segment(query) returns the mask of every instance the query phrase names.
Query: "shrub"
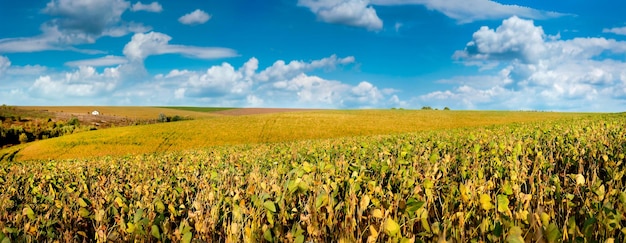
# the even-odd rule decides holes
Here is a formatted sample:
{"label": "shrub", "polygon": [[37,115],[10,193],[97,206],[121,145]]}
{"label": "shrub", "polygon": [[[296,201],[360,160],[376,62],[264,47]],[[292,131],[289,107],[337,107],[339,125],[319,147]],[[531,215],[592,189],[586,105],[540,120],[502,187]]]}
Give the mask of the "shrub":
{"label": "shrub", "polygon": [[77,119],[79,118],[73,117],[72,118],[68,120],[67,124],[70,125],[76,126],[80,125],[80,121]]}
{"label": "shrub", "polygon": [[22,133],[19,135],[19,139],[20,143],[27,143],[28,141],[28,137],[26,133]]}
{"label": "shrub", "polygon": [[157,120],[159,122],[168,122],[168,119],[166,115],[162,113],[160,113]]}

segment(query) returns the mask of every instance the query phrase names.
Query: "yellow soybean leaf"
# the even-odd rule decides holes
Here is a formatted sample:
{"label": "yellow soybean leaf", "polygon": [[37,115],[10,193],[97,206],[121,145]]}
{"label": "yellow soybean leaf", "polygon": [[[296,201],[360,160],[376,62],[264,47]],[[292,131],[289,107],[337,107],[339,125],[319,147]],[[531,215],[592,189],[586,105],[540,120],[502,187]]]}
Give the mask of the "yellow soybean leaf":
{"label": "yellow soybean leaf", "polygon": [[508,212],[509,208],[508,209],[509,203],[509,201],[506,195],[499,194],[501,195],[497,195],[497,201],[498,205],[497,207],[497,211],[501,213],[505,213]]}
{"label": "yellow soybean leaf", "polygon": [[192,233],[190,232],[188,232],[184,234],[181,242],[186,243],[190,243],[192,239]]}
{"label": "yellow soybean leaf", "polygon": [[298,235],[295,239],[295,243],[304,243],[305,238],[304,235]]}
{"label": "yellow soybean leaf", "polygon": [[163,213],[165,209],[165,205],[161,201],[157,201],[155,204],[156,211],[159,213]]}
{"label": "yellow soybean leaf", "polygon": [[96,222],[100,222],[103,221],[105,215],[105,211],[101,209],[100,209],[96,211],[95,218]]}
{"label": "yellow soybean leaf", "polygon": [[400,225],[392,219],[390,218],[389,218],[384,222],[383,226],[383,230],[387,235],[392,236],[393,236],[399,233],[400,229]]}
{"label": "yellow soybean leaf", "polygon": [[523,243],[525,242],[523,237],[522,236],[523,231],[518,227],[512,227],[509,231],[506,241],[509,243]]}
{"label": "yellow soybean leaf", "polygon": [[127,226],[126,232],[128,233],[132,233],[130,234],[134,233],[136,226],[132,223],[128,222],[127,225]]}
{"label": "yellow soybean leaf", "polygon": [[83,198],[79,198],[78,201],[79,206],[82,207],[87,207],[88,205]]}
{"label": "yellow soybean leaf", "polygon": [[361,210],[362,210],[366,209],[369,205],[370,201],[370,199],[369,195],[366,195],[361,198],[360,205],[359,205]]}
{"label": "yellow soybean leaf", "polygon": [[528,219],[529,211],[525,210],[521,210],[516,213],[516,218],[519,220],[523,220],[524,223],[528,224]]}
{"label": "yellow soybean leaf", "polygon": [[486,194],[482,194],[480,195],[480,199],[481,207],[485,210],[490,210],[494,208],[494,205],[492,204],[490,196]]}
{"label": "yellow soybean leaf", "polygon": [[376,218],[383,218],[383,214],[381,210],[379,209],[374,209],[371,211],[371,215]]}
{"label": "yellow soybean leaf", "polygon": [[369,229],[370,231],[370,236],[374,237],[374,238],[378,237],[379,233],[378,232],[373,225],[370,225]]}
{"label": "yellow soybean leaf", "polygon": [[579,185],[584,185],[585,183],[585,179],[583,175],[581,174],[577,174],[575,180],[576,180],[576,184]]}
{"label": "yellow soybean leaf", "polygon": [[125,203],[123,201],[120,197],[116,197],[114,201],[117,205],[119,207],[125,207]]}
{"label": "yellow soybean leaf", "polygon": [[470,199],[470,193],[468,189],[464,184],[460,184],[459,189],[461,196],[461,200],[462,198],[463,202],[468,203]]}
{"label": "yellow soybean leaf", "polygon": [[84,218],[85,218],[89,217],[90,213],[90,211],[85,208],[80,208],[79,211],[79,215]]}
{"label": "yellow soybean leaf", "polygon": [[23,215],[26,215],[30,220],[34,220],[35,218],[34,211],[29,207],[25,207],[23,210]]}
{"label": "yellow soybean leaf", "polygon": [[160,232],[158,226],[154,225],[152,225],[151,230],[151,235],[156,238],[159,239],[161,239]]}
{"label": "yellow soybean leaf", "polygon": [[594,192],[598,197],[599,201],[604,200],[604,197],[606,193],[605,187],[606,186],[602,185],[601,186],[597,188]]}
{"label": "yellow soybean leaf", "polygon": [[327,202],[328,204],[328,195],[325,193],[320,193],[317,198],[315,204],[317,209],[319,209],[321,207],[326,205]]}
{"label": "yellow soybean leaf", "polygon": [[512,195],[513,193],[512,187],[511,183],[507,181],[507,182],[504,183],[502,190],[505,195]]}

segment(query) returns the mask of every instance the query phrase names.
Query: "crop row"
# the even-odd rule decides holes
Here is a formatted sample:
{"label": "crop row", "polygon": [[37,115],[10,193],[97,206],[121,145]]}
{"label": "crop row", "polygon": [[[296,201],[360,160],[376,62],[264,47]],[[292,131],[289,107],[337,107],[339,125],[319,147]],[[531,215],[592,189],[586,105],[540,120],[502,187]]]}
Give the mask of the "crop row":
{"label": "crop row", "polygon": [[626,182],[624,165],[626,149],[626,118],[622,115],[604,115],[562,121],[437,131],[402,135],[374,136],[261,145],[224,147],[171,153],[79,160],[16,162],[0,164],[0,240],[25,241],[59,240],[82,241],[206,241],[250,242],[267,241],[292,242],[383,242],[388,240],[404,242],[445,240],[486,242],[497,241],[521,242],[543,240],[548,242],[616,239],[622,242],[626,237]]}

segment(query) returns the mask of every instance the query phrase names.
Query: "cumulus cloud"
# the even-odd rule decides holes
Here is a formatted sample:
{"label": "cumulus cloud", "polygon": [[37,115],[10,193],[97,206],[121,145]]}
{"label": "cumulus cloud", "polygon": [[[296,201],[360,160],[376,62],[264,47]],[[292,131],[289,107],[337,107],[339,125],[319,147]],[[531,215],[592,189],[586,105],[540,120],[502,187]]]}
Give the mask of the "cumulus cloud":
{"label": "cumulus cloud", "polygon": [[67,104],[79,102],[86,104],[145,105],[206,105],[248,107],[253,106],[280,107],[343,108],[379,107],[392,107],[407,105],[394,94],[398,91],[378,87],[370,81],[351,82],[329,79],[308,73],[317,70],[330,71],[355,62],[354,57],[338,57],[334,55],[310,61],[285,61],[279,60],[268,66],[261,68],[259,60],[253,57],[236,67],[227,62],[200,70],[176,69],[149,77],[143,68],[143,62],[133,61],[130,57],[141,59],[153,54],[149,50],[148,54],[142,53],[129,54],[126,58],[118,56],[106,56],[99,58],[69,62],[65,65],[76,68],[71,71],[59,72],[39,66],[14,67],[8,64],[8,58],[0,58],[0,70],[4,70],[4,75],[0,77],[0,82],[7,80],[22,80],[0,85],[0,101],[14,98],[18,93],[28,98],[28,104],[40,104],[44,103]]}
{"label": "cumulus cloud", "polygon": [[[250,78],[245,76],[245,72],[243,66],[240,70],[236,70],[233,66],[228,63],[223,63],[222,65],[209,68],[206,72],[201,75],[191,75],[187,81],[188,88],[186,94],[194,97],[205,96],[220,96],[228,94],[235,95],[242,95],[249,91],[252,81]],[[247,62],[253,62],[257,59],[252,59]]]}
{"label": "cumulus cloud", "polygon": [[532,20],[527,20],[514,16],[503,21],[501,25],[494,30],[484,26],[474,33],[472,40],[466,46],[464,50],[455,52],[454,57],[458,59],[471,60],[500,61],[520,61],[527,64],[533,63],[535,64],[541,61],[552,60],[567,61],[567,59],[587,59],[601,54],[605,52],[622,53],[626,53],[626,45],[622,42],[613,39],[597,38],[576,38],[569,40],[560,40],[553,36],[546,36],[541,26],[535,26]]}
{"label": "cumulus cloud", "polygon": [[173,45],[168,43],[172,38],[166,34],[155,32],[150,32],[148,33],[138,33],[134,35],[129,43],[127,43],[123,50],[125,56],[132,61],[142,61],[149,56],[153,55],[170,54],[179,54],[190,57],[204,59],[211,59],[228,57],[232,57],[237,55],[236,51],[227,48],[213,47],[201,47],[181,45]]}
{"label": "cumulus cloud", "polygon": [[288,80],[275,82],[271,86],[275,97],[281,97],[286,100],[292,100],[301,106],[344,107],[347,103],[354,104],[362,104],[374,103],[378,100],[370,100],[371,96],[370,91],[374,92],[373,96],[376,98],[380,95],[377,89],[367,82],[363,82],[356,87],[334,80],[328,80],[315,76],[310,76],[302,73]]}
{"label": "cumulus cloud", "polygon": [[380,107],[401,102],[397,97],[393,97],[394,90],[386,89],[380,89],[370,82],[364,81],[354,85],[336,80],[330,80],[306,73],[318,69],[331,69],[354,62],[354,57],[348,57],[340,58],[335,55],[328,57],[307,62],[301,61],[290,61],[287,65],[284,60],[279,60],[264,69],[259,70],[259,60],[252,58],[237,68],[226,62],[209,68],[203,72],[184,70],[173,70],[166,74],[157,75],[155,79],[170,85],[170,96],[193,103],[198,102],[209,102],[213,104],[236,106],[267,106],[290,107],[326,107],[330,108],[345,107]]}
{"label": "cumulus cloud", "polygon": [[[455,53],[453,57],[470,64],[475,64],[478,60],[490,66],[489,74],[465,77],[455,77],[452,82],[457,82],[459,86],[450,90],[433,92],[419,97],[418,102],[425,103],[441,103],[462,108],[527,109],[570,110],[599,110],[610,111],[623,109],[625,99],[626,75],[626,62],[608,58],[607,56],[626,53],[626,42],[602,38],[578,38],[563,40],[546,35],[540,26],[535,26],[533,21],[511,16],[494,30],[487,27],[482,27],[474,33],[472,39],[463,50]],[[442,80],[443,83],[451,80]]]}
{"label": "cumulus cloud", "polygon": [[352,26],[365,28],[372,31],[381,30],[383,27],[383,21],[378,16],[375,9],[369,5],[369,0],[299,0],[297,5],[309,8],[318,18],[320,20],[328,23],[341,24]]}
{"label": "cumulus cloud", "polygon": [[128,59],[118,56],[109,55],[102,57],[98,58],[81,60],[66,62],[65,65],[73,67],[86,66],[98,67],[103,66],[114,66],[122,64],[128,63]]}
{"label": "cumulus cloud", "polygon": [[395,5],[422,5],[431,10],[438,11],[451,18],[456,20],[460,23],[469,23],[479,20],[498,19],[507,18],[513,15],[534,19],[544,19],[560,17],[566,15],[561,13],[539,10],[517,5],[502,4],[491,0],[448,0],[444,1],[440,0],[372,0],[372,4],[384,6]]}
{"label": "cumulus cloud", "polygon": [[203,11],[199,9],[196,9],[196,10],[190,13],[184,15],[179,18],[178,21],[183,24],[190,25],[203,24],[207,22],[211,17],[210,15]]}
{"label": "cumulus cloud", "polygon": [[456,52],[455,58],[469,58],[489,60],[506,59],[518,59],[525,62],[536,62],[546,50],[544,43],[545,34],[541,27],[536,27],[532,20],[524,20],[514,16],[503,21],[501,25],[495,30],[491,29],[486,26],[481,27],[478,31],[473,34],[473,40],[467,44],[465,50]]}
{"label": "cumulus cloud", "polygon": [[292,61],[287,64],[282,60],[278,60],[271,66],[259,73],[258,78],[261,81],[266,81],[271,79],[278,80],[284,79],[288,79],[297,75],[301,73],[315,69],[324,68],[333,68],[339,65],[343,65],[353,63],[355,59],[352,55],[344,58],[339,58],[335,55],[331,55],[330,57],[312,61],[313,62],[296,61]]}
{"label": "cumulus cloud", "polygon": [[119,83],[121,76],[118,68],[106,68],[102,73],[98,73],[93,67],[80,66],[78,70],[61,74],[41,76],[35,80],[29,91],[41,97],[56,99],[67,96],[76,97],[94,97],[114,90]]}
{"label": "cumulus cloud", "polygon": [[626,26],[622,27],[618,27],[610,28],[605,28],[603,29],[603,33],[611,33],[621,35],[626,35]]}
{"label": "cumulus cloud", "polygon": [[153,2],[149,4],[144,4],[140,2],[136,2],[138,3],[133,4],[131,8],[131,11],[135,11],[133,12],[140,11],[154,12],[157,13],[163,11],[162,5],[157,2]]}

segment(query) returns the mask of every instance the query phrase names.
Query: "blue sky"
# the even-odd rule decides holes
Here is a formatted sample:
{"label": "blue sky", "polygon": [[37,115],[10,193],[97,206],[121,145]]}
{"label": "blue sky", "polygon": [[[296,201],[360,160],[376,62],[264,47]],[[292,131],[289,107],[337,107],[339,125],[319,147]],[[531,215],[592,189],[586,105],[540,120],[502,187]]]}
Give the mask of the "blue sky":
{"label": "blue sky", "polygon": [[15,105],[173,105],[196,106],[333,108],[419,108],[423,106],[458,109],[582,111],[626,111],[626,14],[626,1],[563,1],[415,0],[324,0],[212,1],[41,0],[23,1],[0,0],[0,103]]}

